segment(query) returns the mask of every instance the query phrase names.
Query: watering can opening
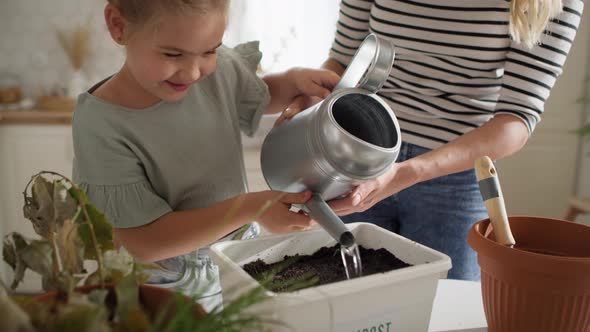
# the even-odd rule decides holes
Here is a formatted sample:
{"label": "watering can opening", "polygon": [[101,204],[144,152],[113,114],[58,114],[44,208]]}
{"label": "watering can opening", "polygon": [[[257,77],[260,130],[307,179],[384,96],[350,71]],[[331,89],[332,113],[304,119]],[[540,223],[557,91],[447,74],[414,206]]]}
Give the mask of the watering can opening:
{"label": "watering can opening", "polygon": [[332,108],[332,112],[334,119],[342,129],[361,140],[376,146],[389,149],[397,145],[399,138],[397,134],[396,126],[389,113],[382,104],[369,95],[353,93],[342,96],[336,101]]}

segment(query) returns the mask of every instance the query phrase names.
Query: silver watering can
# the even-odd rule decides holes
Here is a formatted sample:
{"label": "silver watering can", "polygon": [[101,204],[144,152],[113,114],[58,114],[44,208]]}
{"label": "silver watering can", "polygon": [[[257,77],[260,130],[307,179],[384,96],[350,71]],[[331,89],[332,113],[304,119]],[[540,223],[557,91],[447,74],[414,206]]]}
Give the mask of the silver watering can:
{"label": "silver watering can", "polygon": [[261,167],[264,178],[272,190],[291,192],[311,191],[313,195],[302,208],[334,238],[342,245],[348,247],[355,243],[354,237],[339,218],[325,202],[346,195],[357,185],[367,180],[375,178],[387,171],[397,158],[401,143],[399,125],[392,109],[375,93],[382,87],[389,75],[393,63],[395,52],[391,42],[370,34],[363,42],[333,92],[321,102],[299,113],[291,119],[272,129],[263,142],[261,153]]}

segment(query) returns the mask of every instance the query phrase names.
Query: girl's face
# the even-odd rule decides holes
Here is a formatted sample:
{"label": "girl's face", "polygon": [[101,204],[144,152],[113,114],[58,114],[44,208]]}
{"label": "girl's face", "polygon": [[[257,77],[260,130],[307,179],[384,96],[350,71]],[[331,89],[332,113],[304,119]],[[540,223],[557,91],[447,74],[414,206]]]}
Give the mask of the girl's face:
{"label": "girl's face", "polygon": [[130,34],[125,44],[127,52],[126,66],[133,79],[147,93],[145,97],[154,97],[158,100],[173,102],[183,98],[192,84],[212,73],[215,69],[217,57],[216,50],[221,44],[226,25],[226,16],[224,10],[219,9],[210,11],[205,14],[164,14],[160,16],[157,25],[147,24]]}

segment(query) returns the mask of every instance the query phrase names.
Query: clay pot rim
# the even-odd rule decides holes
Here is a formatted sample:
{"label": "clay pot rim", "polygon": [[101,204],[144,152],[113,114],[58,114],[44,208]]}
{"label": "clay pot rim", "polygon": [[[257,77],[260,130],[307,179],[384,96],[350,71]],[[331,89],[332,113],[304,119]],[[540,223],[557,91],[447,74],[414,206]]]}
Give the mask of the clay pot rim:
{"label": "clay pot rim", "polygon": [[[590,257],[562,256],[538,253],[524,250],[517,248],[511,248],[500,244],[484,236],[482,227],[485,223],[486,227],[490,222],[489,218],[487,218],[477,222],[472,226],[468,235],[468,242],[471,242],[473,249],[479,254],[490,257],[497,257],[501,252],[501,255],[511,255],[520,258],[546,261],[558,261],[563,263],[590,264]],[[533,216],[519,215],[509,216],[509,220],[516,219],[523,219],[550,220],[563,222],[582,227],[589,227],[584,225],[559,219]],[[494,255],[490,255],[491,251],[493,251]]]}

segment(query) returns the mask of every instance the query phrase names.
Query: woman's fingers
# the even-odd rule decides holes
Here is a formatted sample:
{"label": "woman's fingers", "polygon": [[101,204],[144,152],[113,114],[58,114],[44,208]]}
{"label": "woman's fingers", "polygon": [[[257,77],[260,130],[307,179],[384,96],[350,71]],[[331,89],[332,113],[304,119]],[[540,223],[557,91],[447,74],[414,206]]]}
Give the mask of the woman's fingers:
{"label": "woman's fingers", "polygon": [[312,193],[308,191],[304,192],[298,193],[284,193],[283,195],[280,199],[281,202],[285,204],[303,204],[307,202],[311,197]]}
{"label": "woman's fingers", "polygon": [[358,186],[348,195],[341,199],[333,200],[328,203],[335,213],[341,216],[364,211],[374,205],[378,187],[378,182],[374,180],[370,180]]}

